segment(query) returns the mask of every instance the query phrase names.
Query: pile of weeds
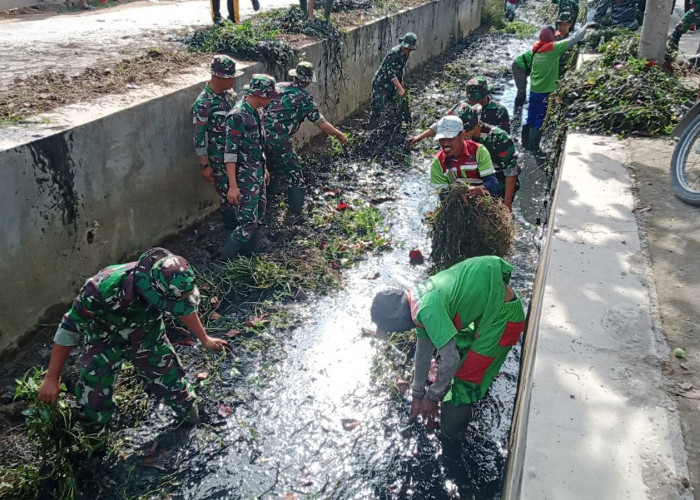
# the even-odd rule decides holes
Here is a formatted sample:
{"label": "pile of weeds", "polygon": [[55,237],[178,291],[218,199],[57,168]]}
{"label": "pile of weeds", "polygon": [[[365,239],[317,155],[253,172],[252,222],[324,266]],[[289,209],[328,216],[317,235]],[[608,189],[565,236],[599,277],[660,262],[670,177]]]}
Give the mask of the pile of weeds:
{"label": "pile of weeds", "polygon": [[504,0],[486,0],[482,5],[481,24],[482,27],[487,28],[496,32],[501,32],[507,24],[504,13]]}
{"label": "pile of weeds", "polygon": [[378,342],[376,352],[373,357],[370,372],[373,388],[377,395],[383,397],[387,394],[393,395],[397,400],[401,400],[405,392],[409,390],[412,376],[412,360],[415,350],[416,335],[415,330],[401,332],[395,332],[388,334],[386,341]]}
{"label": "pile of weeds", "polygon": [[503,34],[513,34],[518,38],[525,39],[533,37],[537,33],[538,29],[536,26],[527,22],[519,21],[505,22],[501,27],[496,27],[492,26],[490,29],[490,33]]}
{"label": "pile of weeds", "polygon": [[445,269],[465,259],[483,255],[495,255],[506,257],[512,253],[515,240],[515,229],[512,222],[512,216],[507,207],[492,197],[485,196],[467,199],[468,185],[461,183],[455,183],[450,186],[449,192],[435,214],[431,228],[432,244],[432,257],[435,273]]}

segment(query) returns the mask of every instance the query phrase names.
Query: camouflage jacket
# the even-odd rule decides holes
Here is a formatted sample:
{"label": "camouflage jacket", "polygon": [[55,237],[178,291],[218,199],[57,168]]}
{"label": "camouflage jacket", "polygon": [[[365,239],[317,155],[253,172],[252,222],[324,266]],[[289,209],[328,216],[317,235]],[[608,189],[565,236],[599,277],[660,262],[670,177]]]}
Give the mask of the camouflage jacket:
{"label": "camouflage jacket", "polygon": [[207,155],[211,160],[223,162],[226,132],[226,116],[233,107],[236,100],[236,94],[232,91],[226,91],[221,94],[215,94],[207,84],[193,104],[193,118],[195,151],[198,156]]}
{"label": "camouflage jacket", "polygon": [[226,118],[226,140],[224,158],[224,163],[236,163],[238,172],[244,169],[262,172],[264,165],[263,151],[264,147],[264,138],[260,115],[246,100],[239,100]]}
{"label": "camouflage jacket", "polygon": [[487,105],[482,108],[481,119],[483,123],[497,127],[510,134],[510,123],[509,114],[506,107],[489,97],[489,101]]}
{"label": "camouflage jacket", "polygon": [[563,12],[570,12],[572,22],[575,23],[577,19],[579,11],[579,5],[578,0],[554,0],[551,2],[558,5],[558,16]]}
{"label": "camouflage jacket", "polygon": [[484,145],[489,152],[499,181],[503,181],[505,177],[512,177],[518,175],[518,170],[517,157],[514,144],[508,133],[497,127],[493,127],[482,123],[481,134],[477,137],[474,140]]}
{"label": "camouflage jacket", "polygon": [[374,92],[389,94],[393,94],[396,90],[392,82],[395,77],[403,84],[403,72],[409,56],[401,51],[401,46],[397,45],[390,50],[383,60],[380,67],[376,72],[372,81],[372,88]]}
{"label": "camouflage jacket", "polygon": [[[89,342],[126,342],[132,332],[138,329],[162,328],[162,319],[164,312],[150,305],[137,291],[133,270],[137,262],[133,262],[107,267],[86,281],[69,310],[63,317],[54,338],[57,345],[72,346],[80,344],[83,337]],[[194,304],[190,307],[183,304],[183,309],[176,315],[185,315],[196,311]]]}
{"label": "camouflage jacket", "polygon": [[324,117],[319,111],[318,107],[313,97],[299,82],[283,82],[276,85],[276,90],[279,94],[278,98],[273,99],[266,110],[264,119],[265,137],[268,147],[272,143],[278,143],[290,139],[298,130],[303,121],[307,119],[317,125],[324,121]]}

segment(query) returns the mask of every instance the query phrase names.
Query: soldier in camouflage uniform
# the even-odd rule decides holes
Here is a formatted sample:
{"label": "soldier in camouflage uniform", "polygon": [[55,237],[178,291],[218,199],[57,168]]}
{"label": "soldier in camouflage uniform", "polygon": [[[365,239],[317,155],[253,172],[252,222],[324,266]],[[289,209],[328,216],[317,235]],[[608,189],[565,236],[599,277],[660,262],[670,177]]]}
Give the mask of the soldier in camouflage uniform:
{"label": "soldier in camouflage uniform", "polygon": [[558,5],[558,19],[560,19],[563,12],[568,12],[570,16],[571,23],[570,29],[572,29],[576,22],[578,15],[579,11],[579,7],[578,0],[552,0],[552,3]]}
{"label": "soldier in camouflage uniform", "polygon": [[688,10],[677,24],[674,29],[671,35],[669,35],[669,40],[673,48],[677,49],[682,35],[688,32],[691,26],[696,25],[700,25],[700,0],[696,0],[692,10]]}
{"label": "soldier in camouflage uniform", "polygon": [[194,103],[193,108],[194,139],[195,151],[199,158],[199,163],[202,177],[209,182],[213,181],[220,198],[220,209],[223,220],[227,228],[232,229],[236,227],[235,209],[227,202],[228,180],[224,163],[224,152],[226,132],[226,116],[233,107],[236,100],[236,93],[231,90],[236,77],[240,76],[244,73],[236,70],[236,62],[230,57],[223,55],[215,55],[211,65],[211,78]]}
{"label": "soldier in camouflage uniform", "polygon": [[265,155],[271,178],[269,191],[275,194],[282,183],[287,189],[289,213],[293,215],[300,215],[303,209],[305,193],[305,184],[300,161],[293,147],[293,136],[298,130],[302,122],[306,119],[313,123],[326,134],[334,136],[343,144],[347,143],[347,137],[323,117],[313,97],[306,89],[309,84],[316,81],[313,71],[313,64],[303,61],[288,73],[295,80],[291,82],[284,82],[277,84],[276,91],[278,95],[267,108],[264,119],[265,135]]}
{"label": "soldier in camouflage uniform", "polygon": [[418,47],[416,34],[408,32],[400,40],[400,44],[392,48],[383,60],[372,81],[372,93],[370,103],[370,128],[374,129],[380,124],[382,116],[387,112],[398,114],[401,106],[400,101],[405,95],[405,90],[403,86],[403,77],[404,69],[411,51]]}
{"label": "soldier in camouflage uniform", "polygon": [[[498,180],[499,188],[498,192],[491,194],[501,197],[505,205],[512,210],[512,203],[519,186],[518,175],[520,171],[514,144],[508,133],[498,127],[483,123],[480,118],[482,114],[479,105],[471,106],[463,101],[448,111],[448,115],[458,116],[462,121],[465,133],[464,138],[484,145],[488,151]],[[437,131],[437,122],[418,136],[409,139],[409,146],[429,137],[435,136]]]}
{"label": "soldier in camouflage uniform", "polygon": [[[634,31],[640,26],[637,17],[638,8],[637,6],[638,0],[600,0],[598,4],[593,8],[589,9],[587,16],[588,20],[604,26],[619,26],[627,28]],[[604,24],[605,16],[610,9],[610,22]]]}
{"label": "soldier in camouflage uniform", "polygon": [[231,259],[240,253],[249,254],[259,252],[261,236],[259,229],[260,221],[266,212],[266,185],[269,181],[269,173],[265,167],[264,154],[264,136],[261,118],[258,109],[267,107],[277,95],[275,88],[276,82],[271,76],[263,74],[254,74],[246,89],[244,98],[237,103],[227,117],[226,128],[226,140],[224,158],[229,184],[227,199],[236,209],[238,226],[227,239],[222,251],[222,258]]}
{"label": "soldier in camouflage uniform", "polygon": [[140,256],[138,261],[107,267],[85,282],[69,311],[64,315],[54,338],[54,344],[47,373],[39,390],[39,399],[49,403],[55,403],[60,390],[59,375],[72,348],[84,341],[86,347],[75,395],[87,419],[102,425],[110,420],[115,406],[112,397],[115,381],[122,363],[129,359],[139,373],[147,382],[147,390],[174,410],[187,421],[196,423],[198,415],[192,386],[187,382],[181,362],[165,334],[164,314],[177,316],[200,340],[207,349],[219,350],[229,346],[225,341],[208,336],[196,311],[199,299],[194,273],[184,258],[177,256],[162,248],[152,248]]}
{"label": "soldier in camouflage uniform", "polygon": [[490,125],[496,126],[510,134],[510,122],[508,110],[501,104],[490,97],[487,80],[483,77],[471,78],[467,83],[467,98],[470,105],[480,105],[482,110],[481,121]]}

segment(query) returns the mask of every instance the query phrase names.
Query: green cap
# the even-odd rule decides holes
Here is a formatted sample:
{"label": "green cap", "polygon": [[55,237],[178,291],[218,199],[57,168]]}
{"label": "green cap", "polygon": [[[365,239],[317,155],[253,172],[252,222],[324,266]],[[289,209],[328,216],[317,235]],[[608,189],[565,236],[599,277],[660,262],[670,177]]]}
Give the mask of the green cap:
{"label": "green cap", "polygon": [[469,101],[477,101],[489,96],[489,92],[488,85],[486,78],[480,76],[470,79],[467,83],[467,95]]}
{"label": "green cap", "polygon": [[558,17],[556,21],[557,23],[562,22],[572,22],[572,17],[573,19],[572,13],[568,10],[562,10],[561,12],[560,10]]}
{"label": "green cap", "polygon": [[407,48],[411,50],[415,50],[418,46],[417,41],[417,37],[413,32],[408,32],[400,39],[401,47]]}
{"label": "green cap", "polygon": [[227,79],[231,79],[243,75],[243,71],[236,71],[236,63],[234,59],[225,55],[215,55],[211,64],[211,74],[214,76]]}
{"label": "green cap", "polygon": [[272,76],[265,74],[254,74],[251,79],[250,84],[246,86],[245,90],[247,95],[257,96],[264,98],[274,98],[278,95],[275,89],[276,81]]}
{"label": "green cap", "polygon": [[297,64],[295,69],[289,70],[288,74],[301,82],[307,83],[316,82],[316,78],[314,74],[314,68],[312,63],[306,61],[302,61]]}
{"label": "green cap", "polygon": [[192,269],[184,258],[173,254],[169,251],[163,248],[156,247],[148,250],[138,258],[134,272],[134,280],[138,293],[152,306],[164,312],[178,316],[188,315],[196,311],[200,298],[200,293],[195,284],[195,275]]}

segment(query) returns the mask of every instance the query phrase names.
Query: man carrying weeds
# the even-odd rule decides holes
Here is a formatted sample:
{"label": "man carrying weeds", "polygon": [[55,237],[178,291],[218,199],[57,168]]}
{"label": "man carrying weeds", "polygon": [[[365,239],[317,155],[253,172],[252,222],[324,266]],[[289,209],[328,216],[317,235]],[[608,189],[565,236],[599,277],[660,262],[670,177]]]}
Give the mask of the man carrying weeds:
{"label": "man carrying weeds", "polygon": [[72,347],[86,341],[86,351],[82,358],[82,366],[75,392],[86,418],[98,424],[103,424],[111,420],[115,405],[112,397],[115,381],[122,363],[126,360],[131,361],[141,377],[147,381],[147,390],[174,410],[186,422],[197,423],[198,415],[193,389],[186,379],[179,359],[165,333],[164,314],[177,316],[189,330],[193,332],[207,349],[220,350],[228,346],[226,341],[208,336],[197,313],[199,295],[193,270],[185,259],[162,248],[152,248],[141,255],[137,261],[108,267],[86,281],[70,309],[64,316],[54,337],[54,343],[47,373],[39,390],[39,399],[48,403],[55,403],[60,390],[59,376]]}
{"label": "man carrying weeds", "polygon": [[236,93],[231,90],[236,77],[241,76],[244,72],[236,70],[236,61],[225,55],[215,55],[211,65],[211,78],[194,103],[193,108],[194,137],[195,151],[199,158],[199,164],[202,176],[206,181],[213,182],[220,197],[220,212],[226,228],[234,229],[237,223],[235,209],[227,200],[228,180],[224,163],[224,152],[226,137],[226,116],[233,107],[236,100]]}
{"label": "man carrying weeds", "polygon": [[277,96],[269,103],[264,117],[265,137],[265,155],[271,178],[269,191],[275,195],[282,184],[287,190],[288,215],[297,216],[302,214],[306,189],[300,161],[293,147],[293,136],[306,118],[326,134],[334,136],[343,144],[347,143],[348,137],[323,118],[313,97],[307,90],[309,84],[316,81],[311,62],[303,61],[287,73],[293,78],[293,82],[283,82],[276,85]]}
{"label": "man carrying weeds", "polygon": [[[524,329],[525,316],[521,300],[508,283],[513,269],[509,263],[497,256],[483,256],[465,260],[437,274],[408,290],[388,290],[376,294],[371,307],[371,319],[377,326],[377,338],[385,338],[387,332],[402,332],[416,328],[417,337],[412,388],[411,419],[420,416],[429,421],[435,418],[442,400],[441,431],[447,438],[458,439],[463,437],[472,414],[472,406],[485,395],[510,350],[517,342]],[[435,349],[439,362],[436,380],[426,388],[431,362]]]}
{"label": "man carrying weeds", "polygon": [[227,201],[236,208],[237,226],[229,236],[221,252],[224,259],[231,259],[240,254],[252,254],[259,252],[261,240],[260,222],[266,211],[266,185],[269,181],[269,173],[265,167],[264,154],[264,134],[260,116],[257,110],[268,106],[273,98],[277,97],[274,78],[265,74],[254,74],[246,89],[244,98],[238,101],[226,118],[226,138],[224,158],[228,181]]}
{"label": "man carrying weeds", "polygon": [[[467,92],[468,104],[473,106],[477,104],[481,106],[481,122],[498,127],[508,133],[510,133],[510,123],[509,114],[507,108],[500,103],[491,98],[486,78],[482,77],[471,78],[467,83]],[[459,106],[463,104],[463,101],[454,106]]]}
{"label": "man carrying weeds", "polygon": [[405,89],[403,85],[403,72],[411,51],[416,50],[418,45],[416,34],[408,32],[400,40],[400,44],[392,48],[383,60],[372,81],[372,93],[370,103],[370,128],[375,129],[380,125],[382,118],[387,112],[397,115],[401,115],[401,107],[408,105],[402,101],[405,95]]}

